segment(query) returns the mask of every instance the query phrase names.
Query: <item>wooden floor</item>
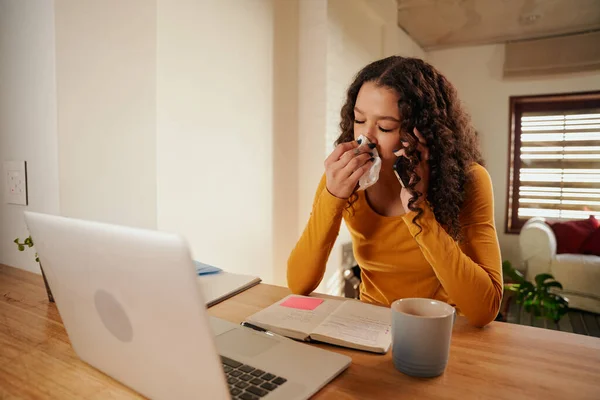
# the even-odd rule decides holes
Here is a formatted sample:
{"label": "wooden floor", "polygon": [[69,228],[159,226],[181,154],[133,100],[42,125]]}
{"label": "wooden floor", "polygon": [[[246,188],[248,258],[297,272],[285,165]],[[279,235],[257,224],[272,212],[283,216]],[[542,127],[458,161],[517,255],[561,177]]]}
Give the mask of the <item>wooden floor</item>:
{"label": "wooden floor", "polygon": [[526,313],[520,304],[511,304],[506,317],[506,322],[511,323],[531,326],[580,334],[595,337],[600,337],[600,314],[597,314],[579,310],[572,309],[556,324],[545,319],[532,319],[530,314]]}

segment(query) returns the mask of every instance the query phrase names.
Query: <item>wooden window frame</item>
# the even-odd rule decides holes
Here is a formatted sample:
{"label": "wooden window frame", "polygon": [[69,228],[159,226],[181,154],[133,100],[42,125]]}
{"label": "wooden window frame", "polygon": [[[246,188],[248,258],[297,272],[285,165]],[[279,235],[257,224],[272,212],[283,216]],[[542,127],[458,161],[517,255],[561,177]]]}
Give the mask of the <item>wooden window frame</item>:
{"label": "wooden window frame", "polygon": [[518,219],[518,192],[520,185],[519,173],[521,166],[521,138],[520,118],[524,112],[559,111],[587,108],[600,108],[600,90],[587,92],[542,95],[514,96],[509,97],[509,136],[507,182],[505,221],[505,234],[518,234],[525,222]]}

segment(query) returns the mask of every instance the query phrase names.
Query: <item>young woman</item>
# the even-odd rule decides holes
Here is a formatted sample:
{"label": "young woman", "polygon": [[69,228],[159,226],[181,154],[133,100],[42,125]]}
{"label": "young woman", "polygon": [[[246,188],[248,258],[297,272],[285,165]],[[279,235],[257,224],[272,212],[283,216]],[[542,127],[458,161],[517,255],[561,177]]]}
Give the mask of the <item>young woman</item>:
{"label": "young woman", "polygon": [[[474,325],[483,326],[495,319],[503,296],[500,252],[495,228],[492,183],[484,167],[475,132],[457,97],[455,89],[438,71],[422,60],[395,56],[371,63],[359,72],[348,90],[346,102],[341,111],[341,134],[336,142],[336,148],[325,161],[325,172],[317,189],[310,218],[300,239],[289,257],[287,275],[289,288],[296,294],[308,294],[316,288],[322,279],[330,252],[335,241],[343,218],[351,233],[355,257],[361,269],[360,300],[366,302],[388,306],[398,298],[423,297],[441,300],[453,305]],[[364,190],[358,190],[359,179],[371,168],[375,147],[381,159],[381,170],[378,181]],[[410,182],[403,188],[394,172],[393,166],[398,157],[405,157]],[[361,135],[369,139],[370,144],[356,142]]]}

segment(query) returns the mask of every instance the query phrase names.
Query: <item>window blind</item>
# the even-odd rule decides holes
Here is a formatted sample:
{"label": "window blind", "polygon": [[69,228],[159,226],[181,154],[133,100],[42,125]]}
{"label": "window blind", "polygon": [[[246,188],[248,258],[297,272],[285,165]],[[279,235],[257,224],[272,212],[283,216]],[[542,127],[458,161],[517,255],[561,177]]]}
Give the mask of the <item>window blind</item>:
{"label": "window blind", "polygon": [[550,219],[584,219],[592,215],[600,219],[600,108],[563,111],[523,112],[518,122],[520,129],[518,179],[518,220],[526,220],[532,217],[544,217]]}

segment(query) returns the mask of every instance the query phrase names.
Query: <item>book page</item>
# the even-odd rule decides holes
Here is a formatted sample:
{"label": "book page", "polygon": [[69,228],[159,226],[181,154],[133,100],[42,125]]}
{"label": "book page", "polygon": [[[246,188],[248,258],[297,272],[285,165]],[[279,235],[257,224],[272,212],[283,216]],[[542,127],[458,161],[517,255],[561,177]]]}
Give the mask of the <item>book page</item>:
{"label": "book page", "polygon": [[[278,302],[248,317],[246,321],[263,328],[279,334],[303,340],[307,338],[313,330],[344,302],[343,301],[330,299],[318,299],[323,302],[314,301],[319,298],[295,295],[290,295]],[[302,333],[301,337],[298,335],[290,335],[290,332]]]}
{"label": "book page", "polygon": [[382,352],[387,352],[391,344],[391,309],[363,303],[357,301],[350,300],[346,301],[317,327],[313,331],[314,334],[327,338],[339,339],[336,342],[342,341],[347,343],[360,345],[360,349],[366,347],[372,350],[378,349]]}

